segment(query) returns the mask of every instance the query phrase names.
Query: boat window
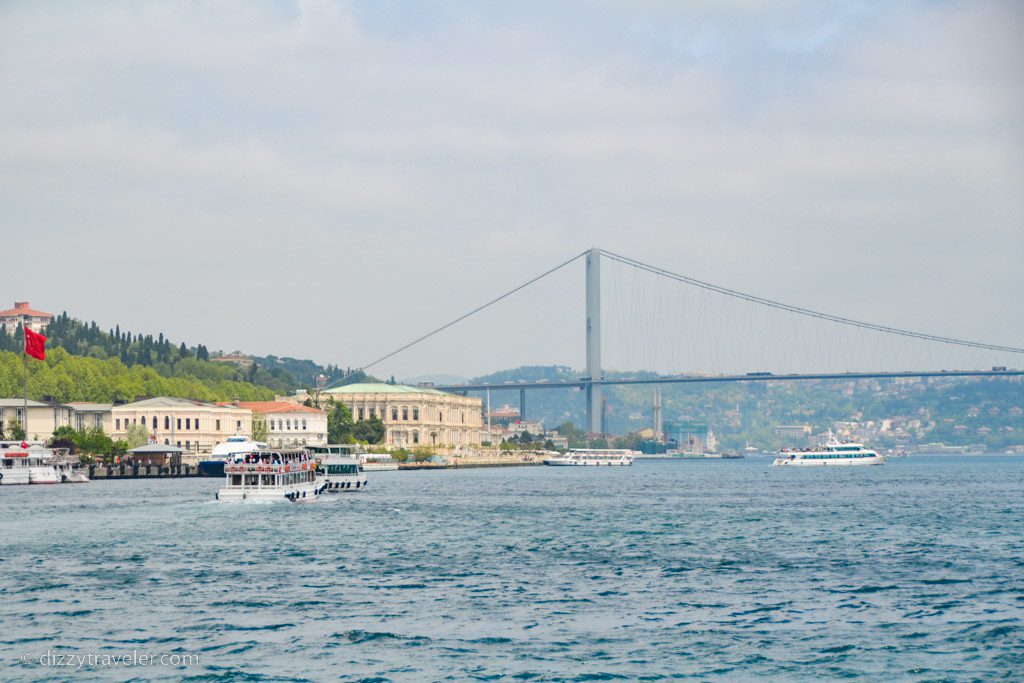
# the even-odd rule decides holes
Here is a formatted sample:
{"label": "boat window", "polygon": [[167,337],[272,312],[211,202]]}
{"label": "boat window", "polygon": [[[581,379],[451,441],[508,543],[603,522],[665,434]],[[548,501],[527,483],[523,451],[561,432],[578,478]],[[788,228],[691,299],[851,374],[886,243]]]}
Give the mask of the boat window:
{"label": "boat window", "polygon": [[231,486],[240,486],[242,479],[242,475],[236,474],[231,476]]}

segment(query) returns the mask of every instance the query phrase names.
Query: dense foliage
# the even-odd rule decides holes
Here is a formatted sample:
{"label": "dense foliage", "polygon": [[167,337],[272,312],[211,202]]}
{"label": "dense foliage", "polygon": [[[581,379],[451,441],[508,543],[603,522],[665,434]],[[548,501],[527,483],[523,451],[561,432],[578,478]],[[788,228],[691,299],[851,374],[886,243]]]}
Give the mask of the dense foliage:
{"label": "dense foliage", "polygon": [[[160,374],[159,367],[127,366],[117,357],[104,359],[72,355],[62,348],[48,349],[46,361],[29,360],[28,397],[33,400],[53,399],[59,402],[82,401],[100,402],[131,401],[141,396],[172,396],[207,401],[228,401],[236,398],[245,401],[261,401],[274,399],[274,390],[235,379],[233,374],[225,375],[218,371],[230,368],[209,367],[215,364],[193,359],[181,360],[177,365],[177,375],[165,377]],[[17,397],[23,394],[23,370],[21,354],[0,351],[0,396]]]}

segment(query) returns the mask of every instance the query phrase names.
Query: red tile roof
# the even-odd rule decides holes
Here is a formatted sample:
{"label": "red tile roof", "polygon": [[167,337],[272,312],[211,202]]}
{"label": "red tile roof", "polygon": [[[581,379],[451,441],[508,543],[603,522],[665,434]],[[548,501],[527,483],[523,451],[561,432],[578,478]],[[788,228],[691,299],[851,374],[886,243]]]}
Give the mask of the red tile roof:
{"label": "red tile roof", "polygon": [[300,412],[320,414],[325,414],[325,411],[302,405],[281,401],[269,401],[265,402],[240,402],[236,404],[231,402],[220,402],[217,404],[226,406],[235,405],[242,408],[246,408],[257,413],[293,413]]}
{"label": "red tile roof", "polygon": [[53,314],[32,309],[28,307],[28,302],[16,302],[15,307],[11,309],[0,311],[0,317],[21,316],[45,317],[54,318]]}

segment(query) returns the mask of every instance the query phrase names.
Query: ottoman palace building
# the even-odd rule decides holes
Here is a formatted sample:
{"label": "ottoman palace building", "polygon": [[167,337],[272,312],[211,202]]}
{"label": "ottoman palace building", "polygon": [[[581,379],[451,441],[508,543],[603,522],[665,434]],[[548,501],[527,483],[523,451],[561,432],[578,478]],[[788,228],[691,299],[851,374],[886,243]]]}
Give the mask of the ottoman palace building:
{"label": "ottoman palace building", "polygon": [[349,407],[356,422],[376,417],[382,420],[386,431],[384,446],[413,448],[422,445],[441,448],[455,448],[480,445],[483,426],[482,399],[443,392],[429,387],[398,385],[379,383],[360,383],[326,390],[322,393]]}

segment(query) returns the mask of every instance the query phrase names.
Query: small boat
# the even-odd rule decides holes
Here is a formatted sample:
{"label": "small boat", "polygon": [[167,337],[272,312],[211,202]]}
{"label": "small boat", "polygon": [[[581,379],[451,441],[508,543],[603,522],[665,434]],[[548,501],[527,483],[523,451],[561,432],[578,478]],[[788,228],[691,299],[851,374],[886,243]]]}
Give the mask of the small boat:
{"label": "small boat", "polygon": [[332,445],[307,447],[319,465],[319,471],[326,483],[326,491],[333,492],[365,490],[368,482],[356,452],[358,446],[346,445]]}
{"label": "small boat", "polygon": [[306,449],[288,450],[258,450],[242,455],[236,454],[231,462],[224,463],[225,483],[216,496],[219,501],[239,502],[244,501],[267,502],[287,501],[294,502],[313,502],[326,490],[326,482],[318,475],[315,460]]}
{"label": "small boat", "polygon": [[399,469],[399,463],[387,454],[379,454],[367,453],[358,455],[364,471],[395,471]]}
{"label": "small boat", "polygon": [[0,441],[0,485],[56,484],[62,482],[55,463],[54,450],[44,447],[42,443],[37,442],[29,443],[25,441]]}
{"label": "small boat", "polygon": [[266,443],[253,441],[244,436],[236,435],[215,446],[209,458],[198,463],[199,476],[220,477],[225,476],[224,465],[226,461],[233,460],[236,455],[249,453],[256,450],[268,448]]}
{"label": "small boat", "polygon": [[879,465],[885,463],[885,458],[873,450],[868,449],[858,443],[841,443],[835,440],[831,440],[826,443],[812,449],[803,450],[799,449],[793,450],[783,449],[773,462],[773,466],[838,466]]}
{"label": "small boat", "polygon": [[54,456],[54,464],[60,483],[87,483],[90,481],[86,472],[81,468],[81,464],[78,456],[70,456],[68,449],[52,449]]}
{"label": "small boat", "polygon": [[545,465],[556,466],[630,466],[637,455],[636,451],[625,449],[570,449],[563,455],[556,452],[543,460]]}

